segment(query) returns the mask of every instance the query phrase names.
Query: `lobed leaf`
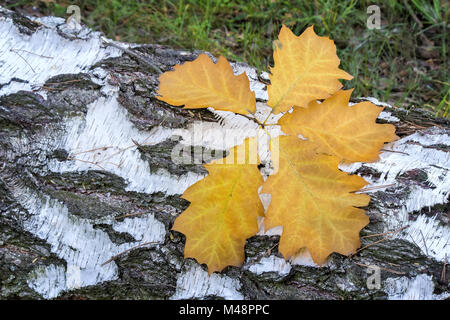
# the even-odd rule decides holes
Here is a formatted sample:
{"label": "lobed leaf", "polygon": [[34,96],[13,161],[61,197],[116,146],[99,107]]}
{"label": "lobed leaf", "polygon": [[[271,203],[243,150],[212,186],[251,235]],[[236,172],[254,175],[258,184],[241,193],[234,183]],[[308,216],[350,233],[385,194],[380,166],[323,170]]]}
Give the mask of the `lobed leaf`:
{"label": "lobed leaf", "polygon": [[282,117],[279,122],[284,132],[290,135],[301,135],[318,146],[318,151],[324,153],[336,156],[342,160],[349,162],[366,161],[374,161],[379,159],[379,152],[385,142],[391,142],[398,138],[395,134],[395,127],[390,124],[377,124],[376,119],[383,108],[377,106],[370,102],[363,102],[352,106],[348,105],[352,90],[338,91],[338,92],[320,104],[316,101],[310,102],[308,108],[295,108],[293,112]]}
{"label": "lobed leaf", "polygon": [[368,205],[370,199],[368,195],[352,193],[367,184],[364,179],[356,175],[349,175],[337,169],[339,159],[333,156],[316,154],[314,143],[301,140],[293,136],[281,136],[279,142],[279,169],[275,175],[269,176],[263,186],[262,193],[270,193],[272,197],[265,219],[265,225],[266,229],[281,225],[283,230],[280,240],[279,250],[287,260],[305,246],[317,264],[323,264],[330,253],[336,252],[346,255],[354,252],[360,246],[359,231],[369,222],[369,218],[364,214],[364,210],[357,208]]}
{"label": "lobed leaf", "polygon": [[342,85],[337,79],[343,79],[350,80],[354,77],[344,71],[338,68],[340,61],[336,54],[336,47],[333,41],[325,37],[320,37],[316,35],[312,26],[308,28],[298,37],[294,35],[290,29],[283,25],[275,46],[274,57],[274,67],[272,68],[270,77],[271,83],[268,87],[269,100],[268,105],[272,107],[275,113],[283,112],[289,110],[292,106],[307,107],[308,103],[313,100],[326,98],[340,89]]}
{"label": "lobed leaf", "polygon": [[176,106],[184,105],[184,108],[202,108],[211,107],[217,110],[231,111],[235,113],[246,114],[256,112],[256,106],[255,93],[250,90],[249,80],[245,73],[235,76],[231,67],[227,60],[221,56],[216,64],[205,54],[200,54],[196,60],[175,66],[173,71],[163,73],[159,78],[159,82],[158,99]]}
{"label": "lobed leaf", "polygon": [[258,230],[257,217],[263,215],[264,211],[258,195],[258,189],[262,184],[263,180],[258,168],[258,162],[251,159],[257,159],[256,150],[256,140],[254,138],[245,140],[244,144],[233,148],[225,159],[217,160],[204,166],[208,170],[209,175],[187,189],[182,197],[192,203],[176,220],[172,229],[186,234],[185,257],[195,258],[198,262],[207,264],[209,272],[220,271],[228,265],[239,266],[244,262],[244,247],[246,239],[256,234]]}

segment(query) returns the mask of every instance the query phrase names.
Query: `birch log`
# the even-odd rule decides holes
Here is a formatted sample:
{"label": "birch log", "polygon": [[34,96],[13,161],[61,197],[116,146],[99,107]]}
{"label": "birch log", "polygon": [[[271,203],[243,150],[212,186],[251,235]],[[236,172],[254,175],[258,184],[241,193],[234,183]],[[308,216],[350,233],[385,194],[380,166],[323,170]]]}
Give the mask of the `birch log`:
{"label": "birch log", "polygon": [[[205,267],[192,260],[183,258],[184,235],[170,230],[173,220],[190,204],[179,197],[184,190],[207,174],[201,165],[201,159],[193,159],[191,164],[176,164],[170,154],[179,146],[219,152],[235,145],[254,132],[254,122],[230,113],[211,110],[182,110],[154,99],[158,76],[153,65],[165,72],[178,63],[195,59],[199,52],[180,51],[157,45],[141,45],[112,42],[108,46],[100,34],[85,27],[66,24],[64,19],[54,17],[28,18],[0,8],[0,298],[5,299],[20,298],[43,299],[186,299],[445,299],[450,297],[446,260],[449,255],[450,131],[448,119],[436,119],[419,110],[408,112],[370,98],[360,98],[386,107],[378,121],[394,124],[401,139],[384,147],[380,161],[342,166],[342,170],[360,175],[370,182],[367,191],[372,197],[367,213],[371,222],[361,233],[363,250],[351,258],[333,254],[324,267],[316,267],[306,251],[286,262],[277,251],[280,230],[263,230],[246,242],[246,263],[241,267],[228,267],[221,273],[208,274]],[[257,97],[259,116],[266,116],[268,74],[241,63],[233,63],[235,74],[246,72]]]}

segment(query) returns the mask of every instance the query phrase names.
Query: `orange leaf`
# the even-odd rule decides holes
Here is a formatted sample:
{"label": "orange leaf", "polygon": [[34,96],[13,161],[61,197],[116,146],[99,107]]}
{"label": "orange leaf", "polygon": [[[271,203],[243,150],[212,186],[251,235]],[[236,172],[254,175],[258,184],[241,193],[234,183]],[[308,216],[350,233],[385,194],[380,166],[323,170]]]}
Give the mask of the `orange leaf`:
{"label": "orange leaf", "polygon": [[351,80],[353,77],[339,68],[340,61],[336,54],[336,47],[333,41],[325,37],[320,37],[316,35],[312,26],[306,29],[301,35],[297,37],[284,24],[279,35],[278,41],[275,42],[274,61],[274,67],[272,68],[270,77],[271,83],[268,87],[269,100],[268,105],[272,107],[275,113],[283,112],[288,110],[293,106],[307,107],[308,103],[313,100],[326,98],[338,90],[343,86],[337,79],[342,79]]}
{"label": "orange leaf", "polygon": [[257,167],[256,140],[253,138],[245,140],[244,144],[231,150],[229,155],[224,159],[217,160],[205,166],[209,173],[207,177],[188,188],[184,193],[182,197],[192,203],[176,220],[172,229],[186,234],[185,257],[195,258],[198,262],[207,264],[209,272],[220,271],[228,265],[239,266],[244,262],[244,247],[246,239],[256,234],[258,230],[257,221],[257,216],[262,216],[264,211],[258,195],[258,189],[264,181]]}
{"label": "orange leaf", "polygon": [[351,193],[362,188],[367,183],[359,176],[347,174],[337,169],[339,159],[333,156],[319,155],[315,152],[315,145],[292,136],[281,136],[279,142],[279,168],[277,174],[268,177],[263,186],[262,193],[270,193],[272,197],[265,219],[265,225],[266,229],[281,225],[283,230],[280,240],[279,250],[287,260],[305,246],[317,264],[323,264],[330,253],[337,252],[346,255],[354,252],[360,245],[359,232],[369,221],[363,210],[355,207],[366,206],[370,199],[368,195]]}
{"label": "orange leaf", "polygon": [[211,107],[217,110],[223,110],[243,114],[254,113],[256,109],[255,93],[250,90],[249,81],[245,73],[235,76],[231,67],[227,60],[223,57],[219,58],[216,65],[206,54],[200,54],[196,60],[175,66],[173,71],[163,73],[159,78],[159,89],[157,98],[170,104],[176,106],[185,105],[184,108],[202,108]]}
{"label": "orange leaf", "polygon": [[376,124],[376,119],[383,108],[377,106],[370,102],[363,102],[352,106],[348,105],[352,90],[339,91],[320,104],[315,101],[311,102],[308,108],[295,108],[291,114],[285,114],[279,122],[284,132],[290,135],[301,135],[318,146],[318,151],[324,153],[336,156],[341,159],[349,162],[366,161],[374,161],[379,159],[379,151],[383,146],[384,142],[391,142],[398,138],[395,134],[395,126],[388,124]]}

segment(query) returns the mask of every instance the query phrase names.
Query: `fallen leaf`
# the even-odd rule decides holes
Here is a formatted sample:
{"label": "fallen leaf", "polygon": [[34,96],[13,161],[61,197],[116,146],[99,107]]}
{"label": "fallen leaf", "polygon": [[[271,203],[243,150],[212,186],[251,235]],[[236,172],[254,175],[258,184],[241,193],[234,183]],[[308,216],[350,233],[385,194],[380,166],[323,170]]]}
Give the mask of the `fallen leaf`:
{"label": "fallen leaf", "polygon": [[231,111],[235,113],[246,114],[256,112],[256,106],[255,93],[250,90],[249,81],[245,73],[235,76],[231,67],[227,60],[221,56],[216,64],[205,54],[200,54],[196,60],[175,66],[173,71],[163,73],[159,78],[159,89],[157,98],[172,105],[179,106],[184,105],[184,108],[202,108],[211,107],[217,110]]}
{"label": "fallen leaf", "polygon": [[181,197],[191,202],[190,206],[175,220],[173,229],[186,235],[185,258],[194,258],[200,263],[207,263],[209,273],[220,271],[227,266],[240,266],[244,260],[244,247],[246,239],[256,234],[258,230],[257,217],[263,215],[264,211],[258,195],[258,189],[262,184],[263,180],[258,168],[256,149],[256,139],[252,138],[244,141],[243,145],[233,148],[225,159],[220,159],[203,166],[208,170],[209,175],[188,188]]}
{"label": "fallen leaf", "polygon": [[379,152],[385,142],[391,142],[398,138],[395,134],[395,127],[390,124],[377,124],[376,120],[383,108],[377,106],[370,102],[363,102],[352,106],[348,105],[352,90],[339,91],[321,103],[314,101],[309,104],[308,108],[295,108],[293,112],[282,117],[279,122],[284,133],[291,135],[301,135],[318,146],[318,152],[334,155],[347,162],[372,161],[379,159]]}
{"label": "fallen leaf", "polygon": [[283,25],[279,35],[278,39],[275,43],[274,60],[274,67],[272,68],[270,77],[271,83],[268,87],[269,100],[268,105],[272,107],[275,113],[283,112],[288,110],[293,106],[307,107],[308,103],[313,100],[326,98],[340,89],[342,85],[337,79],[343,79],[350,80],[354,77],[344,71],[338,68],[340,61],[336,54],[336,47],[333,41],[326,37],[320,37],[316,35],[312,26],[308,28],[298,37],[294,35],[290,29]]}
{"label": "fallen leaf", "polygon": [[337,169],[339,159],[333,156],[317,154],[313,143],[301,140],[293,136],[281,136],[279,142],[279,168],[277,174],[269,176],[263,185],[262,193],[270,193],[272,197],[265,219],[265,230],[278,226],[283,226],[283,231],[280,239],[279,250],[287,260],[301,249],[307,247],[315,263],[323,264],[328,256],[334,251],[345,255],[355,252],[360,245],[359,232],[369,221],[363,209],[355,208],[368,205],[370,199],[368,195],[351,193],[360,189],[368,183],[364,179],[356,175],[349,175]]}

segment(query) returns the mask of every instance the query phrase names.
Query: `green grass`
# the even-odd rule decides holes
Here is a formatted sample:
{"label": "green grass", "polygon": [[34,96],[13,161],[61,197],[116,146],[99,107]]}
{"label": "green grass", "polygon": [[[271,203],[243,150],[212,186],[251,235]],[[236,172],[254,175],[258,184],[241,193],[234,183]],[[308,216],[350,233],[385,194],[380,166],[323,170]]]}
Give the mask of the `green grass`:
{"label": "green grass", "polygon": [[[256,0],[252,1],[226,0],[107,1],[87,0],[75,2],[63,0],[51,3],[38,1],[7,1],[7,7],[28,9],[35,5],[40,13],[66,16],[65,9],[70,4],[80,5],[83,22],[96,30],[101,30],[109,37],[123,41],[143,43],[159,43],[178,48],[207,50],[216,55],[223,55],[229,59],[246,62],[266,72],[272,63],[272,42],[276,37],[282,24],[287,24],[298,36],[308,25],[314,25],[317,33],[331,37],[336,43],[343,68],[354,76],[354,80],[346,82],[345,88],[355,87],[354,96],[373,96],[406,108],[427,108],[439,116],[450,116],[449,73],[448,62],[449,2],[444,0],[369,1],[345,0],[286,1]],[[370,30],[366,27],[367,7],[372,4],[377,4],[381,7],[382,29]]]}

